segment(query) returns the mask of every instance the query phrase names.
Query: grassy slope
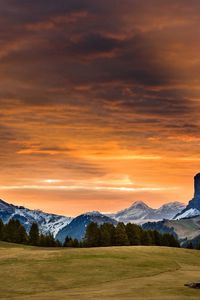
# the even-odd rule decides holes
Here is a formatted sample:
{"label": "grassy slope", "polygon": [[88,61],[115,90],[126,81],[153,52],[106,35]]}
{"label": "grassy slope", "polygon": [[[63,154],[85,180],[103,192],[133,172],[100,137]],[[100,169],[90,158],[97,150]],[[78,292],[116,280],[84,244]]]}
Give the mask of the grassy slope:
{"label": "grassy slope", "polygon": [[0,242],[0,299],[16,299],[20,300],[29,299],[45,300],[82,299],[144,299],[161,300],[178,299],[183,300],[200,299],[200,290],[194,290],[183,286],[185,282],[196,280],[200,280],[200,251],[179,249],[152,247],[122,247],[87,249],[43,249],[31,247],[15,246]]}
{"label": "grassy slope", "polygon": [[177,233],[180,239],[184,238],[187,236],[188,239],[192,239],[200,234],[200,217],[196,217],[196,218],[185,219],[177,220],[166,220],[165,223],[168,227],[173,227],[175,232]]}

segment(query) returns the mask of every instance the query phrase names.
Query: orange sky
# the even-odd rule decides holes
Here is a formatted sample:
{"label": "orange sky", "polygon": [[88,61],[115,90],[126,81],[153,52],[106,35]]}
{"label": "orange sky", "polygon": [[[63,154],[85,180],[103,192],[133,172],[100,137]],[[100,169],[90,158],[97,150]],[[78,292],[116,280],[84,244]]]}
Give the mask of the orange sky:
{"label": "orange sky", "polygon": [[44,0],[40,3],[17,0],[0,1],[1,6],[0,17],[0,138],[1,143],[0,162],[1,167],[0,180],[0,197],[11,203],[67,215],[76,215],[84,211],[95,210],[106,212],[112,212],[126,207],[136,200],[142,200],[154,208],[168,201],[176,201],[187,202],[193,196],[193,175],[200,171],[200,42],[200,1],[188,1],[136,0],[110,1],[76,0],[61,1]]}

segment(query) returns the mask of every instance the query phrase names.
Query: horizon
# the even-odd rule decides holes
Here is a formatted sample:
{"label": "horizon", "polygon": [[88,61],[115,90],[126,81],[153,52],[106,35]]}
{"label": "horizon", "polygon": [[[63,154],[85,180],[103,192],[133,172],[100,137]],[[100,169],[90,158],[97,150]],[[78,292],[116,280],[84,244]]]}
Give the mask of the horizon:
{"label": "horizon", "polygon": [[148,1],[140,0],[108,1],[102,0],[97,3],[91,0],[61,1],[44,0],[40,3],[23,1],[9,1],[1,3],[1,28],[0,73],[1,79],[0,102],[0,134],[1,144],[0,163],[1,167],[0,182],[0,197],[11,203],[58,214],[75,216],[82,212],[93,211],[115,212],[127,207],[140,199],[152,208],[157,208],[166,203],[177,201],[186,204],[193,196],[193,178],[200,168],[200,115],[200,62],[199,58],[200,44],[198,37],[200,33],[200,4],[197,0],[168,1],[154,0]]}
{"label": "horizon", "polygon": [[[141,203],[148,206],[150,208],[154,209],[158,209],[164,206],[164,205],[177,203],[185,205],[184,203],[178,201],[168,202],[164,203],[157,207],[152,207],[145,202],[145,201],[140,200],[132,202],[128,207],[121,208],[123,209],[116,211],[98,211],[92,210],[88,211],[84,211],[80,213],[75,215],[63,214],[63,216],[70,217],[76,217],[83,214],[94,213],[99,213],[105,215],[114,214],[119,212],[125,209],[129,208],[138,203]],[[13,205],[17,207],[22,207],[31,210],[36,211],[40,211],[44,213],[51,214],[56,214],[55,212],[51,211],[46,211],[36,208],[32,208],[21,205],[19,205],[16,203],[14,204],[10,202],[7,202],[6,199],[4,199],[0,198],[0,202],[4,202],[9,205]],[[57,214],[60,215],[62,214]]]}

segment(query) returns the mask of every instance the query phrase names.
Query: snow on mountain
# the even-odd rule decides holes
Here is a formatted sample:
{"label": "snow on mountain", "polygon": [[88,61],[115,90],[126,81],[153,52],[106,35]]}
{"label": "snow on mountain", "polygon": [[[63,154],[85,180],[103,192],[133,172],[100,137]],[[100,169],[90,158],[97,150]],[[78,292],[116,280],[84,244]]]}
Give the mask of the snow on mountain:
{"label": "snow on mountain", "polygon": [[59,231],[69,223],[70,223],[72,219],[71,217],[67,217],[54,214],[50,214],[43,212],[39,210],[31,210],[26,208],[22,206],[16,206],[8,203],[2,200],[0,200],[0,220],[1,218],[4,223],[6,223],[11,219],[13,218],[19,220],[21,224],[25,227],[27,231],[30,229],[32,223],[35,222],[38,224],[39,228],[42,233],[51,233],[55,236]]}
{"label": "snow on mountain", "polygon": [[98,212],[87,212],[87,213],[80,215],[75,218],[66,226],[61,230],[60,230],[56,236],[56,237],[59,241],[64,242],[64,241],[67,236],[70,237],[80,240],[84,238],[87,226],[89,223],[94,222],[98,224],[109,223],[116,225],[117,221],[112,219],[109,217],[102,214]]}
{"label": "snow on mountain", "polygon": [[171,219],[176,215],[182,211],[185,207],[182,203],[178,202],[173,202],[162,205],[159,209],[154,209],[145,204],[145,203],[141,201],[137,201],[130,206],[130,207],[119,212],[114,215],[111,215],[118,221],[120,221],[126,223],[131,222],[133,223],[142,224],[148,221],[156,221],[166,219]]}
{"label": "snow on mountain", "polygon": [[126,223],[137,220],[139,220],[141,221],[145,219],[152,213],[153,213],[153,209],[148,206],[143,202],[142,201],[138,201],[134,203],[130,206],[130,207],[116,213],[114,217],[117,221],[120,221]]}
{"label": "snow on mountain", "polygon": [[200,211],[198,209],[192,208],[188,210],[187,210],[181,214],[179,214],[176,218],[175,216],[174,220],[178,220],[186,218],[190,218],[198,216],[200,216]]}
{"label": "snow on mountain", "polygon": [[175,215],[181,211],[185,208],[185,205],[181,203],[176,201],[177,202],[172,202],[162,205],[160,208],[156,209],[154,213],[155,213],[156,219],[173,219]]}

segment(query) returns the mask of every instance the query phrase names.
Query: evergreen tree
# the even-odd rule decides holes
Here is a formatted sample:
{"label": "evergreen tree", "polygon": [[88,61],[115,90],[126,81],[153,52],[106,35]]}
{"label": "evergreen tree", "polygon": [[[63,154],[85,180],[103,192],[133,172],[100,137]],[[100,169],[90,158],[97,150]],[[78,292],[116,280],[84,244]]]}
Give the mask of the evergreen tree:
{"label": "evergreen tree", "polygon": [[0,218],[0,240],[3,240],[4,238],[4,225],[2,220]]}
{"label": "evergreen tree", "polygon": [[38,245],[42,247],[45,247],[46,245],[46,236],[44,234],[40,234],[39,238],[39,242]]}
{"label": "evergreen tree", "polygon": [[172,247],[180,247],[180,245],[177,239],[171,234],[170,233],[168,238],[169,240],[169,246]]}
{"label": "evergreen tree", "polygon": [[30,230],[29,235],[29,243],[32,245],[39,245],[40,240],[39,231],[37,223],[33,223]]}
{"label": "evergreen tree", "polygon": [[62,243],[58,240],[55,240],[56,244],[56,247],[62,247]]}
{"label": "evergreen tree", "polygon": [[142,233],[142,237],[141,244],[147,246],[152,245],[152,240],[151,235],[149,231],[144,230]]}
{"label": "evergreen tree", "polygon": [[25,244],[27,243],[28,238],[25,228],[20,224],[19,228],[18,226],[17,238],[16,243]]}
{"label": "evergreen tree", "polygon": [[56,242],[52,234],[48,233],[50,234],[44,235],[45,234],[40,234],[39,239],[39,241],[37,245],[43,247],[52,247],[61,246],[59,242],[58,244],[57,240]]}
{"label": "evergreen tree", "polygon": [[100,231],[98,226],[97,223],[91,222],[92,223],[88,224],[86,231],[85,240],[85,245],[88,247],[96,247],[100,245]]}
{"label": "evergreen tree", "polygon": [[192,242],[188,242],[187,248],[189,249],[193,249],[193,245]]}
{"label": "evergreen tree", "polygon": [[162,244],[162,236],[158,231],[154,230],[153,232],[154,240],[154,244],[157,246],[161,246]]}
{"label": "evergreen tree", "polygon": [[73,248],[74,246],[73,239],[71,237],[70,240],[68,242],[67,247]]}
{"label": "evergreen tree", "polygon": [[64,247],[69,247],[69,244],[72,239],[71,238],[67,236],[65,239],[63,246]]}
{"label": "evergreen tree", "polygon": [[73,247],[78,248],[79,247],[79,243],[78,239],[74,239],[73,242]]}
{"label": "evergreen tree", "polygon": [[17,242],[17,230],[20,225],[19,221],[15,220],[16,219],[11,219],[5,226],[4,236],[4,240],[8,242],[18,243]]}
{"label": "evergreen tree", "polygon": [[113,224],[107,223],[105,223],[101,225],[99,229],[100,229],[100,246],[110,246],[114,244],[114,236],[115,228]]}
{"label": "evergreen tree", "polygon": [[116,227],[115,230],[115,245],[121,246],[125,246],[129,245],[129,240],[126,232],[126,228],[124,224],[124,223],[119,222]]}
{"label": "evergreen tree", "polygon": [[130,245],[140,245],[141,243],[141,236],[142,232],[141,228],[137,225],[136,224],[128,223],[126,226],[126,231]]}

